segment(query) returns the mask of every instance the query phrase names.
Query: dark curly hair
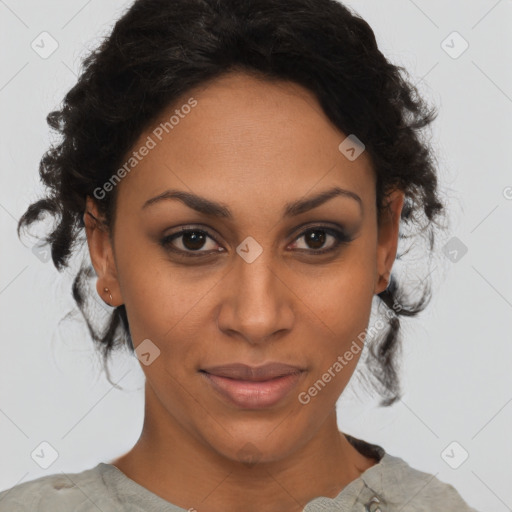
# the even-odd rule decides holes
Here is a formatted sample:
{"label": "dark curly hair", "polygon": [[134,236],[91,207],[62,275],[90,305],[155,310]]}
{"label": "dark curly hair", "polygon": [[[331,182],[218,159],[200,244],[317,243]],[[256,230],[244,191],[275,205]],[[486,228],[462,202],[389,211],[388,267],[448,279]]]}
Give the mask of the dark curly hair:
{"label": "dark curly hair", "polygon": [[[45,240],[50,246],[53,263],[60,272],[67,265],[76,245],[86,242],[83,218],[87,196],[93,197],[111,234],[115,220],[116,188],[99,200],[93,191],[106,183],[122,163],[139,136],[159,115],[163,109],[175,103],[194,87],[204,84],[230,71],[241,71],[269,81],[292,81],[313,92],[329,120],[345,134],[355,134],[365,145],[375,170],[378,221],[386,205],[386,195],[394,186],[406,192],[400,223],[400,241],[424,234],[432,254],[437,219],[445,210],[439,195],[433,151],[419,133],[438,116],[435,107],[428,106],[408,79],[404,68],[391,64],[379,50],[372,29],[363,19],[336,0],[136,0],[116,23],[111,33],[84,59],[78,81],[65,96],[60,108],[47,115],[48,125],[60,135],[58,144],[52,144],[40,160],[39,173],[48,191],[45,197],[30,205],[19,221],[17,233],[49,212],[57,221]],[[391,405],[401,396],[397,360],[400,344],[400,316],[414,316],[425,308],[431,297],[431,284],[424,278],[421,296],[414,301],[412,296],[419,286],[405,293],[393,272],[387,289],[377,296],[392,314],[388,316],[389,326],[380,338],[371,343],[366,362],[370,370],[369,376],[382,398],[380,405]],[[98,329],[93,326],[85,302],[88,279],[96,276],[90,261],[81,265],[72,285],[73,295],[86,321],[92,337],[102,353],[106,370],[109,355],[114,348],[125,346],[134,352],[125,306],[117,306],[109,315],[107,323]]]}

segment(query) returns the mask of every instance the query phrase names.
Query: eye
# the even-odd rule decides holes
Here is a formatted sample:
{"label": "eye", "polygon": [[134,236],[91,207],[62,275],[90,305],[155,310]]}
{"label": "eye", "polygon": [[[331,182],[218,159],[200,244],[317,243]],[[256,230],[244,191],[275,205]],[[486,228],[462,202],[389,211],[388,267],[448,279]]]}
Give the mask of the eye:
{"label": "eye", "polygon": [[[210,248],[210,250],[202,251],[198,250],[203,248],[207,239],[213,240],[216,244],[215,239],[206,231],[198,229],[189,229],[182,227],[179,232],[166,236],[161,240],[161,244],[164,248],[186,256],[204,256],[205,253],[220,252],[223,250],[221,249]],[[173,242],[180,239],[181,239],[177,245]]]}
{"label": "eye", "polygon": [[[204,230],[182,227],[179,231],[163,238],[160,243],[164,248],[180,255],[194,257],[211,255],[213,253],[224,252],[224,249],[216,247],[218,245],[214,237]],[[336,250],[340,245],[349,243],[352,239],[346,235],[343,231],[325,226],[312,226],[300,234],[294,241],[294,249],[316,255],[332,252]],[[307,247],[296,247],[297,243],[303,237]],[[329,237],[332,239],[330,247],[322,248],[325,244]],[[213,243],[208,250],[207,242],[209,238]],[[206,250],[200,250],[205,248],[206,245]]]}
{"label": "eye", "polygon": [[[300,252],[305,251],[314,254],[322,254],[334,251],[342,244],[350,242],[351,238],[346,235],[343,231],[324,226],[313,226],[304,231],[294,240],[298,241],[303,237],[306,245],[305,249],[299,247]],[[330,247],[322,248],[329,236],[332,240]]]}

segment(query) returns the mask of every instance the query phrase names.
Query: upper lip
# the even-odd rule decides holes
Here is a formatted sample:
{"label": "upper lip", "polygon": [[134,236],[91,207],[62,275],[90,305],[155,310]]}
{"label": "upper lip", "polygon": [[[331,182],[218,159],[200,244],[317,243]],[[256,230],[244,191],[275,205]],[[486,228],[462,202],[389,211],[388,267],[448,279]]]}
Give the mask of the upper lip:
{"label": "upper lip", "polygon": [[205,368],[200,370],[216,376],[226,377],[239,380],[254,381],[263,381],[291,374],[303,372],[302,368],[283,363],[276,362],[272,362],[261,366],[255,367],[240,363],[228,364]]}

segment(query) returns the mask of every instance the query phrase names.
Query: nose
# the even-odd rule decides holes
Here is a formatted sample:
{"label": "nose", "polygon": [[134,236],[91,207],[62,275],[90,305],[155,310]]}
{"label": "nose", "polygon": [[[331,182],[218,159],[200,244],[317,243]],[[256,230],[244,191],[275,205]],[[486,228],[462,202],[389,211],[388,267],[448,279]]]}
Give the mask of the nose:
{"label": "nose", "polygon": [[217,323],[218,327],[223,333],[233,337],[238,337],[253,345],[265,343],[279,335],[291,330],[295,319],[295,310],[293,285],[290,281],[290,272],[286,272],[283,266],[272,261],[270,251],[263,251],[255,260],[250,263],[237,255],[233,269],[227,274],[218,310]]}

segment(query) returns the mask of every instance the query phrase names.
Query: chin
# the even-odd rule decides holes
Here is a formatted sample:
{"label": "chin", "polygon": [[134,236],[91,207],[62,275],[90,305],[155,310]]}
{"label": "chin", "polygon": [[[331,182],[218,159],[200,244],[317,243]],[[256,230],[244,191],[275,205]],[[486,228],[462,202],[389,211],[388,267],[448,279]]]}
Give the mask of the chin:
{"label": "chin", "polygon": [[259,463],[269,463],[276,462],[287,457],[298,447],[287,431],[275,429],[275,425],[262,429],[260,428],[253,431],[247,427],[240,433],[229,435],[222,429],[224,434],[222,440],[218,439],[209,439],[208,441],[212,449],[217,452],[221,456],[234,462],[240,462],[248,467],[252,467]]}

